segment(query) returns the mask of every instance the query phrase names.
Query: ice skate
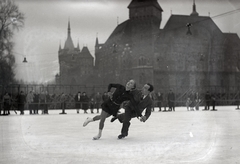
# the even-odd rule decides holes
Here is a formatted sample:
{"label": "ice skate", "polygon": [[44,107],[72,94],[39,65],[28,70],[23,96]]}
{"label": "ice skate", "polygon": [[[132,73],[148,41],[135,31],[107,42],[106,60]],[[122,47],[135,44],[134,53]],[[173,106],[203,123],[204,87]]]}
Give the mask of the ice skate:
{"label": "ice skate", "polygon": [[127,136],[126,135],[120,134],[118,137],[118,139],[123,139]]}
{"label": "ice skate", "polygon": [[92,121],[92,119],[88,117],[83,124],[83,127],[88,126],[86,125]]}
{"label": "ice skate", "polygon": [[101,138],[101,135],[97,134],[99,135],[93,137],[93,140],[97,140]]}

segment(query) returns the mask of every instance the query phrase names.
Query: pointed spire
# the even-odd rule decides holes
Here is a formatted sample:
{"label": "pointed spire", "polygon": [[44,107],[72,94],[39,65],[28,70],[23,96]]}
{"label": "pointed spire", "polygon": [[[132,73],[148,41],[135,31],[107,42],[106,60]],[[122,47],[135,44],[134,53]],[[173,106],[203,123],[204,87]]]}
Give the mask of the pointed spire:
{"label": "pointed spire", "polygon": [[199,15],[196,10],[195,0],[193,0],[193,10],[191,14],[189,15],[194,16],[198,16]]}
{"label": "pointed spire", "polygon": [[67,39],[64,46],[64,49],[74,50],[74,47],[73,42],[71,36],[70,19],[69,21],[68,19],[68,34]]}
{"label": "pointed spire", "polygon": [[95,47],[97,47],[99,43],[98,39],[98,35],[96,38]]}
{"label": "pointed spire", "polygon": [[70,23],[70,19],[69,17],[68,24],[68,36],[71,36],[71,32]]}
{"label": "pointed spire", "polygon": [[78,40],[77,49],[80,50],[79,42],[79,38]]}
{"label": "pointed spire", "polygon": [[59,48],[59,52],[61,49],[61,41],[60,39]]}
{"label": "pointed spire", "polygon": [[87,46],[83,46],[81,53],[81,56],[91,58],[93,58]]}

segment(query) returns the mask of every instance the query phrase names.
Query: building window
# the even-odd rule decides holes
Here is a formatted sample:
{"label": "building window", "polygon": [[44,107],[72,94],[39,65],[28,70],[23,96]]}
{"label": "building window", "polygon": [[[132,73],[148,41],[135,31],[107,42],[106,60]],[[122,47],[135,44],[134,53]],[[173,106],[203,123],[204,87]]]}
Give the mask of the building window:
{"label": "building window", "polygon": [[145,57],[140,57],[139,60],[139,66],[145,66],[147,63],[147,61]]}

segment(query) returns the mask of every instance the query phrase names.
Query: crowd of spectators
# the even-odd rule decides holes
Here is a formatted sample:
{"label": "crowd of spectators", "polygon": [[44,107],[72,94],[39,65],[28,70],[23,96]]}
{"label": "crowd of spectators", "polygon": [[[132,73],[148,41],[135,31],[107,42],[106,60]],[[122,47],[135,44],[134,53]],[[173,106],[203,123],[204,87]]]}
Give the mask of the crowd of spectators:
{"label": "crowd of spectators", "polygon": [[82,92],[81,94],[80,90],[76,95],[63,93],[59,94],[50,94],[46,91],[41,91],[40,93],[33,91],[28,92],[30,93],[25,93],[21,90],[20,93],[16,95],[12,95],[8,92],[7,92],[2,96],[0,96],[2,101],[1,103],[0,110],[0,115],[9,115],[11,110],[15,112],[19,111],[20,115],[24,115],[24,111],[29,111],[30,116],[31,115],[36,114],[49,114],[49,109],[53,110],[54,109],[60,109],[64,110],[59,114],[66,114],[65,109],[76,109],[76,113],[80,113],[81,109],[84,113],[88,113],[89,110],[93,114],[95,109],[98,114],[101,108],[101,103],[107,99],[108,97],[107,93],[105,92],[102,94],[98,92],[97,93],[90,96],[88,96],[86,92]]}
{"label": "crowd of spectators", "polygon": [[[60,109],[63,111],[59,114],[66,114],[66,109],[76,109],[76,113],[79,114],[81,110],[84,113],[95,113],[93,112],[99,113],[101,108],[101,104],[108,98],[108,94],[106,92],[102,93],[98,92],[95,94],[88,95],[86,92],[80,92],[80,91],[75,94],[68,94],[64,93],[58,94],[50,94],[46,91],[42,91],[39,93],[33,90],[28,93],[21,92],[16,95],[12,95],[8,92],[5,92],[4,95],[0,96],[2,101],[0,108],[0,115],[9,115],[10,111],[18,112],[23,116],[25,111],[29,111],[29,115],[40,114],[49,114],[49,110]],[[208,92],[200,94],[196,92],[191,91],[186,94],[182,94],[184,96],[176,96],[173,90],[169,90],[169,92],[165,94],[160,92],[152,93],[151,97],[153,98],[154,104],[152,110],[156,109],[160,112],[175,111],[175,106],[183,106],[185,105],[188,111],[199,110],[199,105],[204,106],[203,110],[210,110],[210,106],[212,106],[212,110],[216,110],[215,106],[219,100],[219,94],[215,94]],[[239,101],[237,100],[239,99],[238,94],[234,98],[234,102],[238,105]],[[182,98],[186,98],[185,100]]]}

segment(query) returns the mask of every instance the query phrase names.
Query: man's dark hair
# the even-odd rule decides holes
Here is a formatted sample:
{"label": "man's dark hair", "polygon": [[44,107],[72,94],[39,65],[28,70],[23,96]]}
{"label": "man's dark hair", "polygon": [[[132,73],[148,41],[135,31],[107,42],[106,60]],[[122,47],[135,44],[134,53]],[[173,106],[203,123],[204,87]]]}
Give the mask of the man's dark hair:
{"label": "man's dark hair", "polygon": [[148,90],[148,91],[152,92],[154,89],[153,85],[152,85],[149,83],[146,84],[150,86]]}
{"label": "man's dark hair", "polygon": [[136,82],[134,80],[134,85],[132,89],[136,89]]}

